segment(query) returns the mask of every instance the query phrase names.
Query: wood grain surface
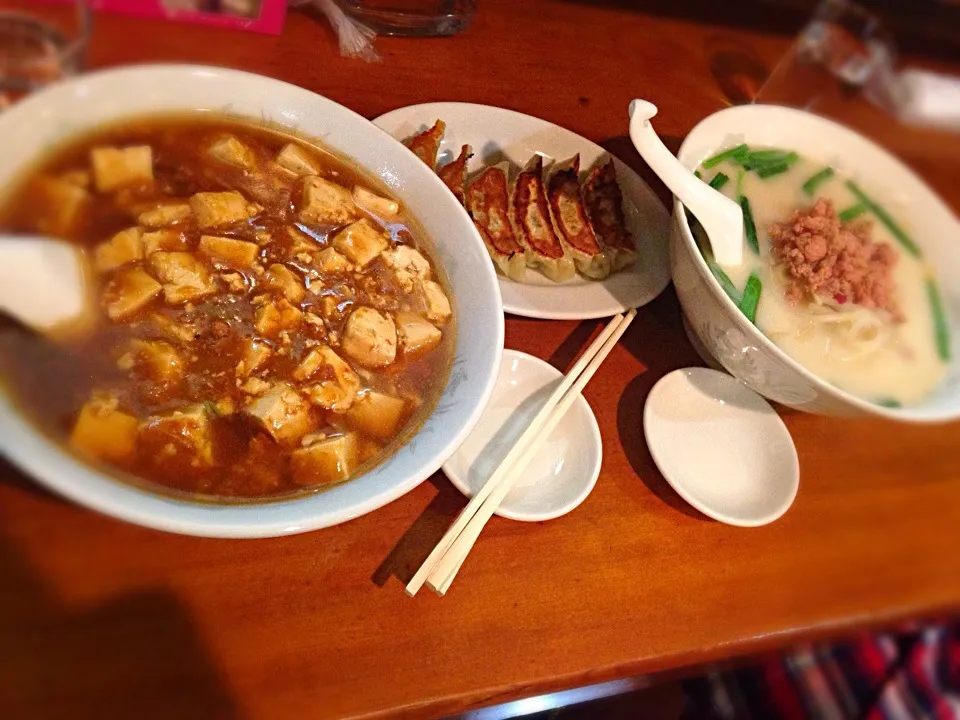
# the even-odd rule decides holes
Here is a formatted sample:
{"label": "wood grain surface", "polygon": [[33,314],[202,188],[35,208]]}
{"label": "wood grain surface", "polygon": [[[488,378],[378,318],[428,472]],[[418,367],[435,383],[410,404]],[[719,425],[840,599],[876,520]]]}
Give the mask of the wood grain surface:
{"label": "wood grain surface", "polygon": [[[441,474],[380,511],[335,528],[280,540],[228,541],[175,536],[123,524],[57,499],[9,466],[0,464],[0,716],[7,718],[165,717],[190,718],[436,716],[554,689],[693,665],[916,617],[956,611],[960,604],[960,424],[912,428],[876,421],[840,421],[784,411],[801,463],[801,488],[794,506],[783,519],[765,528],[739,529],[711,522],[683,504],[655,469],[643,439],[641,417],[645,397],[657,379],[675,368],[701,363],[684,337],[672,290],[644,309],[585,394],[601,426],[605,464],[595,490],[578,510],[542,525],[492,520],[447,598],[404,596],[402,585],[465,502]],[[504,106],[548,119],[604,145],[650,178],[626,139],[628,100],[642,96],[658,104],[657,128],[675,146],[697,121],[726,103],[716,72],[719,53],[767,71],[788,48],[788,36],[716,26],[588,3],[482,0],[475,23],[463,34],[449,39],[379,39],[383,63],[372,65],[340,58],[330,28],[303,14],[292,14],[282,37],[271,37],[98,14],[89,60],[94,68],[136,62],[181,61],[236,67],[297,83],[371,117],[403,105],[438,100],[469,101]],[[566,369],[599,327],[599,322],[544,322],[510,317],[505,344]],[[955,147],[934,138],[921,142],[889,133],[886,139],[959,209]]]}

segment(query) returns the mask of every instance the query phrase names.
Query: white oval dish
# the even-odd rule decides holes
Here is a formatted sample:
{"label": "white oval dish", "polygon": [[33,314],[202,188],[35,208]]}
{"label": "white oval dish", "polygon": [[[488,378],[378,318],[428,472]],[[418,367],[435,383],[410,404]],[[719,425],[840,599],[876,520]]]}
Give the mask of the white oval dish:
{"label": "white oval dish", "polygon": [[[511,519],[525,521],[540,521],[552,519],[568,513],[582,503],[592,490],[598,477],[602,460],[600,429],[589,405],[581,395],[576,400],[517,483],[505,497],[495,514]],[[498,380],[489,404],[473,431],[443,466],[444,473],[459,490],[470,498],[485,483],[512,447],[562,378],[562,374],[546,362],[518,351],[505,350]]]}
{"label": "white oval dish", "polygon": [[34,428],[4,394],[0,394],[0,453],[54,491],[90,508],[137,524],[178,533],[223,537],[265,537],[303,532],[344,522],[380,507],[411,490],[436,471],[476,424],[493,390],[500,364],[504,327],[498,285],[486,250],[472,223],[440,180],[403,146],[356,113],[300,87],[244,72],[199,66],[161,65],[133,67],[87,74],[42,91],[0,114],[0,183],[6,187],[16,174],[57,142],[107,122],[152,113],[191,111],[217,112],[255,121],[266,120],[321,140],[325,146],[352,159],[385,182],[433,240],[434,255],[447,271],[458,321],[458,337],[451,376],[435,410],[412,439],[380,465],[361,476],[326,491],[289,500],[228,505],[200,504],[154,494],[118,481],[77,458]]}
{"label": "white oval dish", "polygon": [[[577,277],[557,284],[528,268],[525,282],[518,283],[498,274],[505,311],[521,316],[545,319],[587,319],[605,317],[647,304],[658,296],[670,282],[668,242],[669,232],[669,215],[661,202],[643,180],[618,158],[613,157],[622,194],[627,225],[638,247],[640,259],[634,265],[598,282]],[[439,118],[447,124],[440,155],[441,162],[446,162],[458,154],[462,145],[470,144],[475,152],[468,165],[471,174],[485,166],[506,160],[521,168],[536,154],[542,155],[546,166],[553,160],[564,161],[579,153],[583,170],[611,155],[598,145],[568,130],[541,119],[502,108],[468,103],[442,102],[410,106],[389,112],[375,119],[374,123],[398,139],[405,139],[430,126]]]}
{"label": "white oval dish", "polygon": [[653,387],[646,401],[643,418],[645,435],[653,459],[667,481],[685,501],[704,514],[727,524],[749,527],[767,524],[781,517],[793,503],[799,487],[799,464],[795,446],[785,425],[770,405],[743,383],[724,373],[704,368],[688,368],[670,372]]}

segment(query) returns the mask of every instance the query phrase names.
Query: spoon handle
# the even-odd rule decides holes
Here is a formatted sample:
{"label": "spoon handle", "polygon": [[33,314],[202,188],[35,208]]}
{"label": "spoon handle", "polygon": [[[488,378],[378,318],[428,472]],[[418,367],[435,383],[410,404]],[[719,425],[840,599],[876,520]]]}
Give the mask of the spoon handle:
{"label": "spoon handle", "polygon": [[698,219],[707,231],[716,260],[722,265],[739,265],[742,261],[742,240],[743,224],[742,213],[738,205],[695,177],[667,148],[654,130],[650,120],[657,112],[656,106],[644,100],[633,100],[630,107],[630,138],[644,160],[670,190]]}

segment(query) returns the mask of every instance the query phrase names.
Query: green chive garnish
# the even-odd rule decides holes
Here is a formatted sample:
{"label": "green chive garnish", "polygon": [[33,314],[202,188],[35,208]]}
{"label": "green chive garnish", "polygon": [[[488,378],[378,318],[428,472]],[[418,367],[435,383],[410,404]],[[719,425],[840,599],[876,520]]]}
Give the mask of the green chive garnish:
{"label": "green chive garnish", "polygon": [[876,401],[875,400],[875,404],[887,408],[896,409],[902,407],[902,404],[898,401],[894,399],[881,399]]}
{"label": "green chive garnish", "polygon": [[695,170],[694,173],[695,177],[699,179],[702,179],[702,175],[700,171],[699,170]]}
{"label": "green chive garnish", "polygon": [[937,348],[939,357],[946,362],[950,361],[951,357],[950,331],[945,312],[937,285],[934,280],[927,280],[926,284],[928,297],[933,317]]}
{"label": "green chive garnish", "polygon": [[710,187],[716,190],[720,190],[729,180],[728,176],[722,172],[719,172],[710,180],[709,185]]}
{"label": "green chive garnish", "polygon": [[765,166],[757,170],[758,176],[764,179],[781,174],[789,169],[789,165],[785,163],[780,163],[775,165]]}
{"label": "green chive garnish", "polygon": [[827,167],[817,173],[808,179],[802,186],[803,191],[809,196],[813,196],[818,186],[832,177],[835,171],[832,167]]}
{"label": "green chive garnish", "polygon": [[799,160],[799,155],[794,152],[778,151],[759,151],[748,153],[741,163],[745,169],[758,171],[782,165],[789,167]]}
{"label": "green chive garnish", "polygon": [[751,323],[755,323],[757,307],[762,288],[762,282],[756,274],[751,274],[744,289],[742,297],[739,304],[739,308]]}
{"label": "green chive garnish", "polygon": [[759,246],[756,228],[749,201],[747,197],[740,195],[739,202],[742,210],[744,222],[744,227],[748,244],[755,253],[759,255]]}
{"label": "green chive garnish", "polygon": [[722,152],[709,158],[702,163],[702,167],[705,169],[710,169],[724,161],[732,158],[746,152],[748,148],[747,144],[742,144]]}
{"label": "green chive garnish", "polygon": [[748,161],[752,161],[763,162],[775,160],[780,160],[788,155],[788,151],[776,149],[766,149],[762,150],[750,151],[747,156]]}
{"label": "green chive garnish", "polygon": [[855,219],[870,209],[868,205],[864,203],[859,203],[839,213],[838,216],[841,222],[847,223]]}
{"label": "green chive garnish", "polygon": [[871,199],[852,181],[848,180],[846,184],[848,188],[857,198],[862,203],[866,204],[868,208],[877,218],[897,239],[911,255],[918,258],[922,257],[922,253],[920,249],[909,237],[883,208]]}
{"label": "green chive garnish", "polygon": [[732,281],[722,268],[713,261],[708,260],[707,264],[724,291],[737,306],[741,301],[741,296],[736,287]]}

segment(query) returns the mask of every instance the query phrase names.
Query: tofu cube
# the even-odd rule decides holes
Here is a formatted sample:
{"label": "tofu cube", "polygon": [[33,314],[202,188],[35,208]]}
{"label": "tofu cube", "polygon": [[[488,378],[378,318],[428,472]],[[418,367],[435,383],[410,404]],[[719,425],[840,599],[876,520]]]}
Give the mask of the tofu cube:
{"label": "tofu cube", "polygon": [[200,192],[193,195],[190,199],[190,206],[197,219],[198,226],[202,228],[208,228],[228,225],[246,220],[258,214],[263,208],[255,203],[249,203],[240,192],[232,191],[225,192]]}
{"label": "tofu cube", "polygon": [[306,388],[306,392],[313,404],[336,413],[346,412],[353,403],[360,388],[360,379],[350,366],[328,346],[322,345],[314,348],[310,351],[293,373],[293,378],[299,380],[320,379],[317,383]]}
{"label": "tofu cube", "polygon": [[261,336],[273,338],[279,335],[281,331],[297,329],[302,321],[302,312],[283,297],[282,298],[275,303],[264,304],[257,309],[255,316],[255,329]]}
{"label": "tofu cube", "polygon": [[236,373],[238,378],[244,378],[248,377],[268,360],[273,352],[267,344],[259,340],[252,338],[246,338],[245,343],[244,353],[240,362],[238,363]]}
{"label": "tofu cube", "polygon": [[103,296],[103,301],[109,317],[113,320],[123,320],[133,315],[153,300],[162,290],[162,286],[141,267],[136,267],[119,271],[107,286]]}
{"label": "tofu cube", "polygon": [[227,266],[239,269],[248,269],[253,265],[260,252],[260,248],[256,243],[218,236],[202,235],[198,247],[199,251],[211,259]]}
{"label": "tofu cube", "polygon": [[364,367],[373,368],[384,367],[394,362],[397,350],[397,336],[396,327],[392,319],[371,308],[359,307],[348,318],[341,343],[342,350],[348,357]]}
{"label": "tofu cube", "polygon": [[305,283],[292,271],[282,264],[276,263],[270,266],[265,276],[267,288],[284,296],[290,303],[299,304],[304,299],[306,292]]}
{"label": "tofu cube", "polygon": [[367,265],[389,246],[386,233],[366,217],[351,224],[337,233],[332,240],[332,246],[354,264],[362,268]]}
{"label": "tofu cube", "polygon": [[312,175],[316,175],[320,172],[321,168],[319,164],[310,154],[307,150],[296,144],[291,143],[284,146],[276,158],[276,163],[282,168],[298,176]]}
{"label": "tofu cube", "polygon": [[37,202],[36,210],[37,228],[40,232],[53,237],[67,237],[75,233],[83,224],[91,205],[92,195],[80,186],[58,179],[43,177],[36,180],[31,187]]}
{"label": "tofu cube", "polygon": [[108,147],[94,148],[91,152],[91,161],[96,189],[102,193],[110,192],[122,187],[142,182],[149,182],[153,180],[152,153],[150,146],[143,145],[124,148]]}
{"label": "tofu cube", "polygon": [[331,247],[323,250],[316,254],[316,260],[321,271],[325,273],[345,273],[353,270],[353,265],[348,261],[346,257]]}
{"label": "tofu cube", "polygon": [[89,188],[92,182],[92,178],[91,173],[87,170],[78,169],[78,170],[69,171],[60,175],[59,179],[63,181],[85,189]]}
{"label": "tofu cube", "polygon": [[432,324],[416,313],[403,311],[396,314],[396,322],[400,347],[406,356],[414,356],[431,351],[438,346],[442,338],[442,332]]}
{"label": "tofu cube", "polygon": [[188,244],[186,238],[180,231],[167,229],[143,233],[142,240],[144,250],[144,254],[147,258],[154,253],[160,251],[174,252],[175,251],[183,251],[188,249]]}
{"label": "tofu cube", "polygon": [[95,250],[95,267],[100,272],[106,272],[114,270],[124,265],[143,259],[144,255],[142,238],[143,234],[139,227],[133,227],[119,232],[109,241],[98,246]]}
{"label": "tofu cube", "polygon": [[140,213],[138,216],[138,222],[142,225],[152,228],[158,228],[178,224],[190,217],[192,211],[190,205],[186,203],[166,203]]}
{"label": "tofu cube", "polygon": [[332,225],[340,225],[352,221],[357,215],[350,191],[343,187],[316,175],[306,176],[303,184],[301,208],[299,218],[307,224]]}
{"label": "tofu cube", "polygon": [[136,450],[138,420],[133,416],[119,411],[116,399],[95,397],[84,404],[71,433],[70,446],[74,449],[92,457],[110,462],[122,462],[131,460]]}
{"label": "tofu cube", "polygon": [[155,252],[148,259],[151,270],[164,283],[163,290],[166,302],[170,304],[185,303],[216,292],[216,284],[209,269],[191,253],[183,252]]}
{"label": "tofu cube", "polygon": [[437,282],[430,280],[423,283],[423,288],[424,298],[427,304],[426,317],[432,322],[439,324],[444,324],[450,317],[452,313],[450,302],[442,288]]}
{"label": "tofu cube", "polygon": [[140,441],[145,450],[150,449],[152,458],[162,454],[169,454],[193,467],[208,467],[213,464],[213,451],[212,430],[209,412],[203,405],[198,404],[168,413],[149,417],[140,424],[139,431]]}
{"label": "tofu cube", "polygon": [[413,292],[417,284],[429,280],[431,276],[431,268],[429,263],[420,252],[413,248],[405,245],[399,245],[393,248],[385,250],[381,253],[381,257],[386,265],[391,268],[399,286],[408,292]]}
{"label": "tofu cube", "polygon": [[406,404],[403,399],[387,395],[373,391],[369,391],[360,397],[345,415],[351,426],[366,434],[382,439],[388,439],[394,436],[405,414]]}
{"label": "tofu cube", "polygon": [[355,469],[357,452],[355,437],[352,433],[323,439],[296,450],[291,454],[290,465],[292,478],[297,484],[306,486],[329,485],[347,480]]}
{"label": "tofu cube", "polygon": [[398,202],[381,196],[374,193],[363,187],[358,185],[353,188],[352,196],[356,205],[370,214],[380,218],[388,219],[393,218],[399,213],[400,207]]}
{"label": "tofu cube", "polygon": [[257,396],[262,395],[266,392],[271,389],[272,385],[269,383],[257,377],[250,377],[238,387],[246,394]]}
{"label": "tofu cube", "polygon": [[181,322],[176,322],[168,317],[158,312],[152,315],[148,321],[148,326],[171,342],[179,344],[185,344],[190,343],[198,339],[196,328],[189,324]]}
{"label": "tofu cube", "polygon": [[304,398],[287,383],[278,383],[243,410],[257,425],[279,442],[293,443],[315,428],[309,405]]}
{"label": "tofu cube", "polygon": [[234,136],[225,136],[214,141],[208,148],[208,152],[213,158],[230,165],[247,170],[252,170],[257,166],[256,157],[253,151]]}
{"label": "tofu cube", "polygon": [[134,339],[129,344],[126,353],[118,360],[118,368],[125,370],[131,370],[140,376],[145,377],[156,382],[167,383],[176,383],[181,379],[185,368],[185,363],[175,348],[168,343],[160,340],[148,340]]}

